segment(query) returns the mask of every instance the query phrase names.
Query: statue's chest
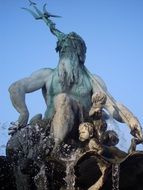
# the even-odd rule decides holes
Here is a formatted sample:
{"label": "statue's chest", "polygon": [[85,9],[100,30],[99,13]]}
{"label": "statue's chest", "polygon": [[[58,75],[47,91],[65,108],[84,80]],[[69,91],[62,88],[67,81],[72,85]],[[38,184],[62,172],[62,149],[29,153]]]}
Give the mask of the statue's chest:
{"label": "statue's chest", "polygon": [[[73,96],[77,96],[79,97],[86,96],[90,94],[91,94],[92,89],[91,86],[90,81],[86,77],[81,80],[80,79],[78,83],[75,83],[71,85],[72,86],[65,88],[67,89],[63,89],[61,83],[59,82],[59,78],[57,76],[53,76],[52,78],[51,76],[51,80],[50,78],[48,82],[47,80],[47,87],[46,85],[47,93],[48,94],[54,96],[60,93],[66,93]],[[65,82],[66,84],[66,81]]]}
{"label": "statue's chest", "polygon": [[84,80],[80,83],[76,84],[75,83],[71,89],[71,94],[76,95],[74,96],[84,97],[89,95],[90,93],[91,95],[92,88],[91,90],[91,86],[89,82],[90,81]]}

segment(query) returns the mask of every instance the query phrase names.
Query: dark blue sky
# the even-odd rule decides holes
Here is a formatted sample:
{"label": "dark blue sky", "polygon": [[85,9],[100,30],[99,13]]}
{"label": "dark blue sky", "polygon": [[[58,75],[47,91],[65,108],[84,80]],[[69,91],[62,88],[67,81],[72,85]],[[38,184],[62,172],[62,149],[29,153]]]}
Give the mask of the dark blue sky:
{"label": "dark blue sky", "polygon": [[[47,3],[49,12],[63,16],[59,19],[52,19],[55,21],[57,28],[66,33],[74,31],[80,34],[86,42],[87,48],[87,58],[85,64],[90,71],[101,76],[107,85],[110,92],[116,100],[122,102],[143,122],[143,74],[142,76],[143,68],[143,0],[74,0],[70,1],[64,0],[41,0],[36,2],[40,8],[45,3]],[[48,27],[41,21],[37,21],[27,12],[21,9],[21,7],[28,7],[29,3],[25,0],[0,0],[0,21],[1,25],[0,30],[0,56],[1,72],[0,76],[1,80],[0,103],[0,123],[9,123],[16,120],[18,115],[14,108],[12,106],[9,98],[8,89],[9,85],[13,82],[24,77],[28,76],[33,72],[41,68],[48,67],[52,68],[56,67],[58,60],[58,56],[55,51],[56,43],[56,39],[49,31]],[[31,115],[41,112],[44,113],[45,109],[45,105],[40,92],[35,92],[32,94],[27,94],[27,102]],[[3,129],[1,133],[6,137],[7,129]],[[129,133],[127,131],[123,129],[124,133]]]}

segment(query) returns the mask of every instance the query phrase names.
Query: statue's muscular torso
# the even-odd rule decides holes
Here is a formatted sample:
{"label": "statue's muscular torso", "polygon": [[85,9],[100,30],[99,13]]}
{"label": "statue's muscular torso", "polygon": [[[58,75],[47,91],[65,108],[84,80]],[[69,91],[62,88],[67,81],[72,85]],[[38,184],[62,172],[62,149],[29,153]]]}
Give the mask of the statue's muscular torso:
{"label": "statue's muscular torso", "polygon": [[62,89],[62,87],[59,81],[58,70],[56,69],[51,70],[49,77],[48,75],[46,79],[45,85],[42,90],[47,106],[47,111],[46,109],[45,117],[49,119],[53,116],[55,110],[54,109],[54,101],[55,97],[61,93],[65,93],[70,97],[74,99],[78,102],[79,102],[82,107],[83,107],[84,111],[88,112],[90,108],[91,104],[91,97],[93,92],[91,83],[89,78],[85,72],[83,71],[82,70],[82,75],[79,76],[79,82],[74,84],[68,89],[66,91]]}

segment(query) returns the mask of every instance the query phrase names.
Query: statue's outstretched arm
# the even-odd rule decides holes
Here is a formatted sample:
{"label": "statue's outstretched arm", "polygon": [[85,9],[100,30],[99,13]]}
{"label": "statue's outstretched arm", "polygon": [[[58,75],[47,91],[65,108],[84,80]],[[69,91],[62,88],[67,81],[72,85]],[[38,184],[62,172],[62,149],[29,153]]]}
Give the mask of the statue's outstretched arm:
{"label": "statue's outstretched arm", "polygon": [[131,134],[136,138],[142,141],[143,139],[143,134],[140,122],[139,121],[133,114],[130,110],[121,104],[117,102],[116,101],[110,94],[108,91],[106,86],[102,79],[98,76],[94,76],[87,70],[86,70],[91,80],[93,91],[93,93],[102,92],[106,94],[107,98],[106,104],[105,105],[105,109],[111,114],[113,118],[120,122],[126,123],[129,127],[131,130]]}
{"label": "statue's outstretched arm", "polygon": [[[135,115],[134,117],[134,114],[126,107],[122,104],[118,102],[115,101],[113,97],[109,94],[109,92],[106,93],[110,96],[110,100],[109,98],[107,98],[107,102],[106,106],[107,110],[109,110],[113,117],[115,119],[120,122],[126,123],[129,127],[131,130],[131,132],[130,133],[136,138],[141,141],[143,141],[143,134],[141,125],[139,121]],[[114,100],[113,101],[113,102],[110,101]],[[114,105],[113,103],[114,101]]]}
{"label": "statue's outstretched arm", "polygon": [[22,127],[26,125],[28,121],[29,115],[28,109],[25,102],[25,97],[26,93],[29,93],[37,90],[42,88],[45,84],[47,78],[51,72],[51,70],[47,69],[42,69],[34,73],[29,77],[19,80],[12,84],[9,88],[10,96],[12,103],[15,108],[20,114],[19,118],[18,119],[18,123],[19,127]]}

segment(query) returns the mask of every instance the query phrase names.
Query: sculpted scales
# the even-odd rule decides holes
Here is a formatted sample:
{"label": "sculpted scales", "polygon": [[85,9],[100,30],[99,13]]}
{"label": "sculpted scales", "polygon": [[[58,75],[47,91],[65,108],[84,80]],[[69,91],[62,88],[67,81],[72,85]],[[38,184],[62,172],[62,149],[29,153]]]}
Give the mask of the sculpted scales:
{"label": "sculpted scales", "polygon": [[43,20],[50,29],[50,31],[58,38],[56,50],[59,54],[59,63],[55,69],[44,68],[39,70],[28,77],[15,82],[10,86],[9,90],[12,103],[15,108],[20,114],[17,122],[17,126],[10,127],[10,134],[14,134],[16,130],[22,127],[26,126],[29,118],[29,114],[28,109],[25,102],[25,97],[26,93],[30,93],[40,89],[42,89],[43,96],[45,100],[47,107],[44,118],[51,120],[51,131],[54,137],[55,143],[58,144],[63,141],[66,136],[75,128],[83,121],[88,121],[89,117],[89,111],[92,103],[91,98],[93,94],[102,91],[107,95],[107,99],[106,103],[104,107],[113,117],[115,119],[121,122],[127,122],[127,123],[131,129],[132,134],[137,138],[141,140],[142,138],[142,133],[139,121],[133,115],[127,108],[122,109],[122,105],[117,103],[109,94],[105,85],[103,81],[97,76],[91,75],[84,65],[85,61],[86,53],[86,46],[84,41],[79,35],[74,32],[68,33],[70,34],[65,34],[57,29],[54,24],[50,18],[51,15],[47,12],[44,5],[42,13],[34,3],[33,7],[35,12],[31,11],[30,9],[26,9],[37,19]]}

